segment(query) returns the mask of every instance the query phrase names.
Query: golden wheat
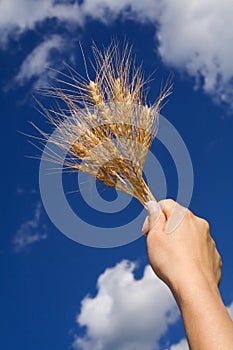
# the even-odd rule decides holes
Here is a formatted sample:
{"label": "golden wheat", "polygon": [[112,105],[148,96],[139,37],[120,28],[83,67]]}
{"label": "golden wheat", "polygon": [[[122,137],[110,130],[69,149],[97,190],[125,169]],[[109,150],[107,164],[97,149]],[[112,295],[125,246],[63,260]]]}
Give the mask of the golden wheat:
{"label": "golden wheat", "polygon": [[64,164],[70,168],[90,174],[108,186],[112,186],[135,197],[146,207],[148,201],[155,199],[142,176],[143,167],[150,147],[155,136],[158,124],[158,117],[163,101],[171,92],[171,83],[167,84],[156,101],[150,107],[146,101],[145,87],[147,83],[143,77],[141,66],[137,67],[131,53],[132,49],[126,44],[121,52],[118,42],[113,41],[108,48],[100,50],[93,44],[93,48],[95,79],[91,80],[87,71],[87,78],[83,78],[76,72],[70,68],[70,76],[66,75],[67,80],[57,80],[66,84],[65,88],[52,87],[47,93],[65,102],[66,108],[59,107],[55,110],[46,111],[46,115],[58,130],[59,137],[51,141],[67,151],[68,157]]}

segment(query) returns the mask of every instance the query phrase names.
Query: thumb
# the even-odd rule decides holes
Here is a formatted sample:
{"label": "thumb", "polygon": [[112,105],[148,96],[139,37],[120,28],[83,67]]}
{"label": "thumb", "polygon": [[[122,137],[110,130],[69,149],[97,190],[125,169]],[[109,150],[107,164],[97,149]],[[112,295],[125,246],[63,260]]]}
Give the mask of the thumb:
{"label": "thumb", "polygon": [[148,216],[147,216],[142,228],[142,231],[144,235],[147,235],[148,233],[155,225],[159,227],[157,228],[164,227],[166,220],[164,215],[159,204],[157,202],[153,201],[149,201],[147,204]]}

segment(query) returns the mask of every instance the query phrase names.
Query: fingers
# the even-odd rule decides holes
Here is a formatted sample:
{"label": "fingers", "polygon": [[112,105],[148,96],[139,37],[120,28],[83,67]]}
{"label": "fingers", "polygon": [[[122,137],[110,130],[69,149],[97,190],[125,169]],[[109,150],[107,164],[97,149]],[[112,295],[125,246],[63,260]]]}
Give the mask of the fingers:
{"label": "fingers", "polygon": [[187,212],[191,213],[189,210],[171,199],[166,199],[168,200],[163,200],[159,202],[159,204],[165,216],[167,221],[165,231],[168,235],[169,234],[175,231],[182,222]]}
{"label": "fingers", "polygon": [[149,201],[147,204],[148,215],[145,220],[142,229],[142,231],[144,235],[147,235],[150,230],[156,225],[157,229],[162,228],[160,227],[164,226],[165,218],[161,209],[158,203],[154,201]]}
{"label": "fingers", "polygon": [[147,235],[150,230],[156,225],[157,229],[164,229],[164,222],[166,225],[166,233],[172,232],[181,222],[184,216],[187,209],[171,199],[166,199],[168,200],[163,200],[158,203],[154,201],[150,201],[147,203],[148,215],[145,220],[142,229],[143,235]]}
{"label": "fingers", "polygon": [[167,220],[168,218],[169,220],[169,218],[172,214],[176,205],[178,205],[178,203],[171,199],[167,199],[165,200],[161,200],[159,203],[160,206]]}
{"label": "fingers", "polygon": [[151,229],[156,223],[159,219],[161,214],[162,214],[161,208],[160,208],[159,204],[153,201],[149,201],[147,205],[148,211],[148,218],[149,228]]}

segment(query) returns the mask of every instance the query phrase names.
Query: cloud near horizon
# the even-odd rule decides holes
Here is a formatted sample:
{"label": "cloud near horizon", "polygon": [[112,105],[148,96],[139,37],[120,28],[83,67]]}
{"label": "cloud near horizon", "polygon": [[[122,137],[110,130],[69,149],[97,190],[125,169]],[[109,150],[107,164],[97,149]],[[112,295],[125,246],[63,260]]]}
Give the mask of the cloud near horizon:
{"label": "cloud near horizon", "polygon": [[[180,314],[175,301],[169,289],[154,273],[149,265],[145,266],[144,272],[142,278],[136,279],[134,273],[137,268],[137,264],[128,260],[124,260],[112,267],[107,269],[99,276],[96,287],[97,291],[96,295],[92,297],[89,295],[82,300],[80,312],[75,319],[79,327],[85,327],[83,336],[77,335],[73,344],[73,349],[78,350],[158,350],[161,348],[160,340],[166,333],[171,325],[175,324],[180,318]],[[181,339],[178,343],[167,345],[166,350],[189,350],[188,344],[186,339]],[[233,321],[233,302],[227,308],[227,309]]]}
{"label": "cloud near horizon", "polygon": [[[111,23],[120,16],[123,20],[128,18],[141,23],[151,23],[155,28],[156,49],[165,65],[189,76],[194,79],[194,88],[200,88],[212,97],[215,102],[223,102],[233,107],[233,23],[232,19],[233,5],[232,0],[208,0],[204,2],[200,0],[179,0],[175,2],[171,0],[147,0],[143,1],[125,0],[114,1],[106,0],[84,0],[81,5],[77,2],[44,0],[39,2],[34,0],[20,0],[17,8],[13,0],[2,0],[0,4],[0,41],[2,49],[7,48],[7,44],[12,37],[17,37],[29,30],[35,30],[37,25],[46,24],[48,20],[55,20],[57,25],[64,26],[71,35],[76,27],[83,27],[88,20],[98,20],[106,24]],[[39,51],[39,47],[35,49],[43,56],[43,51]],[[21,66],[26,66],[28,57]],[[50,63],[49,59],[45,64]],[[18,75],[22,75],[22,70]],[[49,49],[47,57],[49,57]]]}
{"label": "cloud near horizon", "polygon": [[97,293],[95,297],[86,296],[81,304],[81,310],[77,317],[77,322],[80,327],[85,327],[86,330],[84,336],[77,336],[73,345],[74,349],[89,350],[146,350],[159,349],[159,340],[166,332],[171,324],[173,324],[179,319],[179,312],[174,299],[171,293],[165,284],[157,278],[149,265],[145,267],[144,273],[141,279],[135,279],[134,272],[136,268],[136,264],[132,262],[124,260],[114,267],[106,269],[103,274],[99,276],[97,284]]}

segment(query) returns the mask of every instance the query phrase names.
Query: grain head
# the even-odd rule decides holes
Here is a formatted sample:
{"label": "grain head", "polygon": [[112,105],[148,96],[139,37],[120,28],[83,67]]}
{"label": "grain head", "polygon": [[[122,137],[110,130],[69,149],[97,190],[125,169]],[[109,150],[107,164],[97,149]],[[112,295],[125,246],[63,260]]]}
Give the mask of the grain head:
{"label": "grain head", "polygon": [[46,115],[58,131],[58,137],[51,141],[67,151],[68,157],[64,164],[70,168],[90,174],[108,186],[112,186],[135,197],[146,207],[147,202],[155,199],[143,178],[143,167],[150,147],[155,136],[158,125],[158,118],[161,107],[165,99],[171,92],[171,83],[167,84],[157,99],[152,105],[148,105],[146,101],[145,87],[148,83],[143,77],[141,66],[137,67],[132,56],[132,48],[126,44],[122,50],[117,42],[113,41],[108,48],[100,50],[93,44],[94,67],[95,77],[91,80],[88,73],[85,79],[69,67],[69,75],[65,75],[65,80],[61,80],[66,88],[51,87],[46,93],[61,100],[66,107],[62,108],[58,105],[57,109],[46,111]]}

